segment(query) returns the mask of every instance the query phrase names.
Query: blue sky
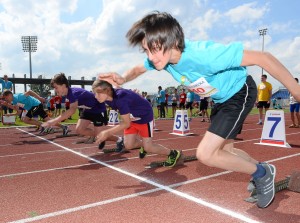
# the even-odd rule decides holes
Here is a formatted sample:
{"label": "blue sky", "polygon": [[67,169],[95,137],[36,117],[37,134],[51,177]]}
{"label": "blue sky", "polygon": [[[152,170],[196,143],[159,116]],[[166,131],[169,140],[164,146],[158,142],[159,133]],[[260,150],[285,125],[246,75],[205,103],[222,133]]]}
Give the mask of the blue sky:
{"label": "blue sky", "polygon": [[[294,76],[300,78],[300,21],[298,1],[291,0],[253,1],[245,1],[224,0],[220,1],[206,0],[151,0],[147,1],[137,0],[55,0],[48,1],[31,0],[0,0],[0,61],[1,65],[0,76],[7,73],[9,77],[13,73],[18,77],[22,77],[26,73],[29,77],[29,54],[22,51],[21,36],[32,35],[38,35],[38,51],[32,54],[32,60],[33,78],[42,75],[50,79],[55,73],[63,72],[75,79],[79,79],[83,76],[88,80],[100,73],[111,71],[117,72],[121,74],[134,65],[142,63],[145,55],[141,54],[137,48],[130,48],[125,38],[126,33],[133,23],[149,12],[156,10],[169,12],[180,22],[185,32],[185,36],[192,40],[212,40],[226,44],[235,41],[242,41],[246,49],[262,50],[262,39],[257,30],[264,28],[268,29],[265,39],[264,50],[270,52],[280,60],[290,71]],[[126,84],[124,88],[136,88],[141,91],[156,92],[159,85],[164,87],[179,85],[165,72],[150,71],[136,80]],[[258,84],[262,69],[255,67],[249,67],[249,71]],[[275,89],[282,85],[270,76],[268,80],[272,83]],[[22,86],[18,86],[17,91],[23,91]]]}

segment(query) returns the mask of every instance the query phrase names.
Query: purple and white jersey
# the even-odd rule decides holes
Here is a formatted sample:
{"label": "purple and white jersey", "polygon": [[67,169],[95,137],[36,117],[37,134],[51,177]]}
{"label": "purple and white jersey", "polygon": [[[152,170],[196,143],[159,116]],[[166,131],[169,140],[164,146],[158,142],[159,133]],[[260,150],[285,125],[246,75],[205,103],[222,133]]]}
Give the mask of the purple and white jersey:
{"label": "purple and white jersey", "polygon": [[81,88],[70,88],[68,89],[68,93],[66,96],[67,99],[69,99],[70,103],[71,104],[77,101],[78,103],[78,108],[81,108],[85,110],[85,112],[96,114],[103,113],[101,112],[106,112],[106,107],[104,103],[99,103],[95,97],[95,96],[93,93]]}
{"label": "purple and white jersey", "polygon": [[123,89],[113,89],[113,100],[111,101],[105,101],[105,103],[115,110],[119,110],[120,115],[122,115],[131,114],[131,118],[136,120],[133,122],[140,124],[145,124],[151,122],[153,119],[153,111],[149,101],[148,101],[136,93],[131,90]]}

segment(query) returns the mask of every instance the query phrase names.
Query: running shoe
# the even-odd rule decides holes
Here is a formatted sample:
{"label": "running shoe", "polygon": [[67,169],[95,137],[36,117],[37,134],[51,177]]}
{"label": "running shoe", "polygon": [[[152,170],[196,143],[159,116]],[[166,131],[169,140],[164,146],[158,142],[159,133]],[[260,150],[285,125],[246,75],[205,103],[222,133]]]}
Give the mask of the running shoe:
{"label": "running shoe", "polygon": [[124,145],[124,140],[122,136],[121,141],[117,142],[119,141],[116,142],[116,147],[117,147],[115,151],[116,152],[122,152],[124,150],[125,146]]}
{"label": "running shoe", "polygon": [[165,167],[174,167],[176,165],[177,161],[180,157],[181,156],[181,152],[178,150],[171,150],[170,154],[164,164]]}
{"label": "running shoe", "polygon": [[68,126],[64,125],[63,128],[63,136],[66,136],[68,134],[69,130]]}
{"label": "running shoe", "polygon": [[266,173],[265,176],[260,178],[254,179],[255,185],[256,185],[257,197],[257,206],[260,208],[265,208],[269,206],[272,202],[274,198],[275,194],[275,181],[276,169],[274,165],[268,164],[260,164],[266,169]]}
{"label": "running shoe", "polygon": [[147,153],[143,147],[141,147],[139,151],[139,158],[142,159],[147,155]]}
{"label": "running shoe", "polygon": [[40,126],[39,130],[40,128],[40,130],[39,134],[43,135],[41,134],[47,134],[47,128],[46,128],[42,126]]}

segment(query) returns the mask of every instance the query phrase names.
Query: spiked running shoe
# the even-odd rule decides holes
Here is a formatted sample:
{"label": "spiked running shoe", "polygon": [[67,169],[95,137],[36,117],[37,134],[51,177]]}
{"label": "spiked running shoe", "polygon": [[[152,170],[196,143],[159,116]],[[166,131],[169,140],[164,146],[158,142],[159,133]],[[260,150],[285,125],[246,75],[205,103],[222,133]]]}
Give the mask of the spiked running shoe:
{"label": "spiked running shoe", "polygon": [[124,141],[123,136],[121,140],[121,141],[118,142],[117,140],[116,144],[116,148],[115,152],[122,152],[124,150],[125,146],[124,145]]}
{"label": "spiked running shoe", "polygon": [[147,153],[143,147],[141,147],[139,151],[139,158],[142,159],[147,155]]}
{"label": "spiked running shoe", "polygon": [[171,150],[170,154],[164,164],[165,167],[174,167],[176,165],[177,161],[180,157],[181,156],[181,152],[178,150]]}
{"label": "spiked running shoe", "polygon": [[257,206],[260,208],[265,208],[269,206],[273,200],[274,199],[275,191],[275,185],[274,180],[275,182],[276,169],[274,165],[268,164],[260,164],[266,169],[266,173],[265,176],[260,178],[254,179],[255,185],[256,185],[257,197]]}
{"label": "spiked running shoe", "polygon": [[63,135],[66,136],[68,134],[69,130],[68,126],[63,126]]}

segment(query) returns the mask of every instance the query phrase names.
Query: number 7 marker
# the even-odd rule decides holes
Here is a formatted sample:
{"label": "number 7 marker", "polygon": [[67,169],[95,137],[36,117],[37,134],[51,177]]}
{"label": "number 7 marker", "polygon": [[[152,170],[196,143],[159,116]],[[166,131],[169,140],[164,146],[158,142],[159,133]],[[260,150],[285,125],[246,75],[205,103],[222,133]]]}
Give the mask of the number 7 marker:
{"label": "number 7 marker", "polygon": [[257,144],[273,146],[289,148],[291,148],[291,146],[286,142],[285,125],[284,112],[281,110],[268,110],[266,113],[263,129],[261,138],[260,143],[255,143]]}

